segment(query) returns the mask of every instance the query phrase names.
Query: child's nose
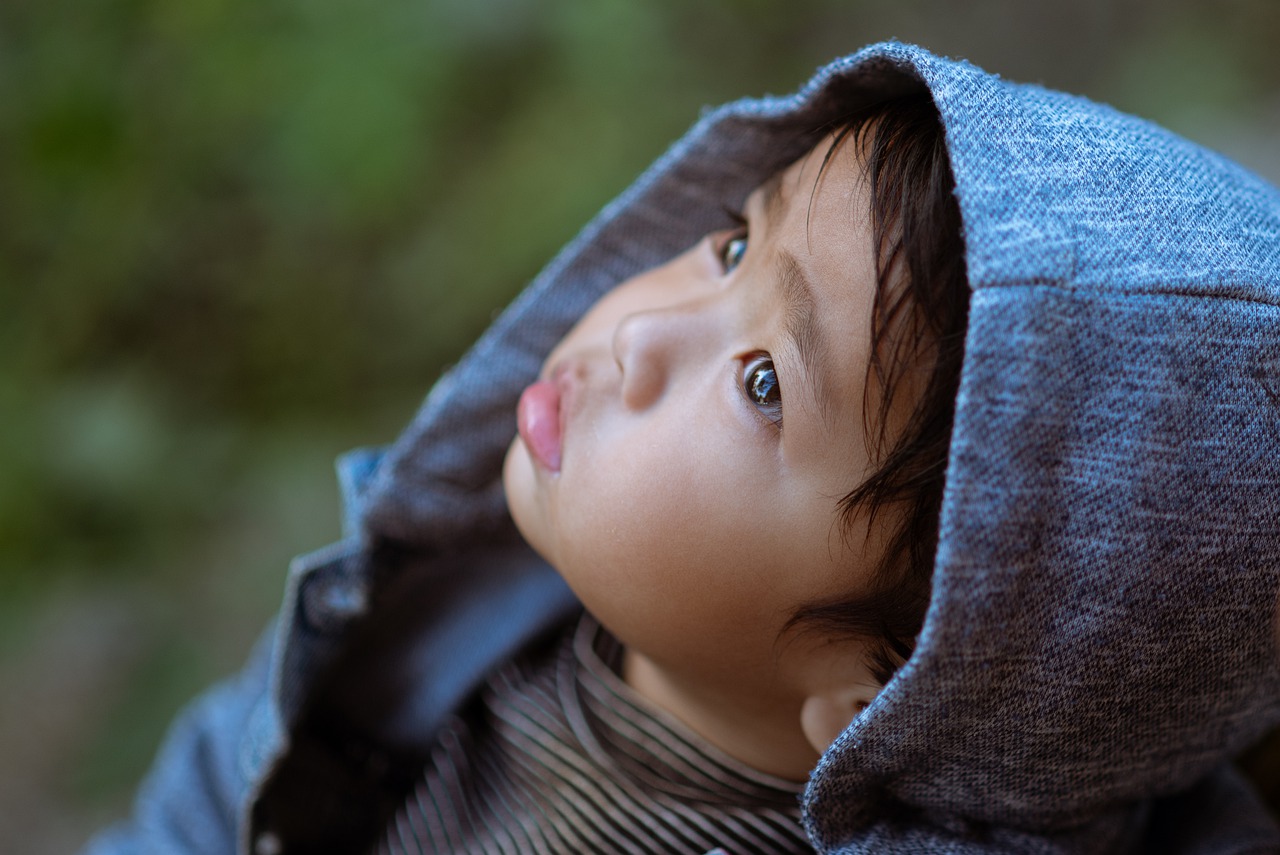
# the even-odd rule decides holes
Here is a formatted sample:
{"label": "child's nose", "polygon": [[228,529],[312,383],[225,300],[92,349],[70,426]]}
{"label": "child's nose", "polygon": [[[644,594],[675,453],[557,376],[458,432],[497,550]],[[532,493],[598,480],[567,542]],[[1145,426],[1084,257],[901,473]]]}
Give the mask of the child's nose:
{"label": "child's nose", "polygon": [[622,401],[630,409],[643,409],[656,403],[668,389],[681,365],[690,362],[710,332],[703,314],[695,304],[686,304],[634,312],[623,317],[615,328],[612,344],[613,355],[622,373]]}

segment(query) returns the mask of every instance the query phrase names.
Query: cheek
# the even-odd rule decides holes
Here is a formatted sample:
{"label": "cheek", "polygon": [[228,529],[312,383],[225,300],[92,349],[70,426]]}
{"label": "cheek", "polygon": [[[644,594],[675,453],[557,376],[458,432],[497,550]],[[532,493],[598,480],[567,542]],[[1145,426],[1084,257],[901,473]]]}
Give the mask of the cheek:
{"label": "cheek", "polygon": [[592,452],[561,478],[556,513],[558,568],[591,609],[603,618],[613,609],[657,603],[674,618],[713,620],[709,608],[728,619],[741,619],[742,611],[765,612],[774,608],[758,596],[768,574],[784,561],[784,534],[770,517],[776,483],[767,470],[745,465],[736,453],[742,445],[723,442],[724,427],[707,418],[681,422],[646,421],[641,435],[623,425],[599,424]]}

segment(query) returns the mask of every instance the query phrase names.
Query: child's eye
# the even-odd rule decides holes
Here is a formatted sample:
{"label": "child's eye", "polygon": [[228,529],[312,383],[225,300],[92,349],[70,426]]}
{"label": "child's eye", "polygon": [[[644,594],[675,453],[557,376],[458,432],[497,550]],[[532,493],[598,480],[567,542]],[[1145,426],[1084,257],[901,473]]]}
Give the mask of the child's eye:
{"label": "child's eye", "polygon": [[754,406],[770,421],[780,428],[782,423],[781,389],[772,359],[767,355],[760,355],[746,364],[743,375],[743,389],[750,403]]}
{"label": "child's eye", "polygon": [[732,272],[741,262],[747,250],[747,235],[743,232],[727,240],[720,249],[720,259],[723,270],[727,274]]}
{"label": "child's eye", "polygon": [[731,273],[742,261],[747,250],[748,242],[748,221],[745,215],[737,210],[726,207],[723,211],[731,221],[736,224],[736,229],[728,235],[718,247],[717,252],[721,265],[725,274]]}

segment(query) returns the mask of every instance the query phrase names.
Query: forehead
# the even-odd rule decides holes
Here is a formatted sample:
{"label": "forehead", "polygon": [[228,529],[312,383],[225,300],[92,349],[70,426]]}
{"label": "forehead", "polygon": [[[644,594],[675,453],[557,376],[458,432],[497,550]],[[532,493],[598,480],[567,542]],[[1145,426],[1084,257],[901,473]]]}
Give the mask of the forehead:
{"label": "forehead", "polygon": [[762,198],[768,222],[784,228],[794,228],[802,222],[808,232],[817,229],[837,238],[869,237],[870,199],[863,150],[865,137],[835,133],[824,137],[798,159],[766,180],[756,191]]}
{"label": "forehead", "polygon": [[862,155],[862,141],[849,136],[827,135],[801,157],[761,185],[756,192],[765,223],[765,240],[778,278],[785,279],[786,268],[794,265],[803,273],[828,333],[836,334],[850,332],[849,323],[856,325],[856,332],[868,334],[877,281],[873,238],[870,187]]}

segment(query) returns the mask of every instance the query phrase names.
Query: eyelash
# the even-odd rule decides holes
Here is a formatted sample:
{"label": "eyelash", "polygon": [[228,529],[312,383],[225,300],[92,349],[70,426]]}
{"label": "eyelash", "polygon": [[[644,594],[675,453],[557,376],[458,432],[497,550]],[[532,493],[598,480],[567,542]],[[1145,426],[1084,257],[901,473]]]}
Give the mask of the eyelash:
{"label": "eyelash", "polygon": [[[782,394],[775,367],[770,354],[762,353],[754,356],[746,362],[743,368],[741,382],[741,389],[748,403],[764,418],[780,431],[783,423]],[[771,376],[771,380],[758,379],[765,375]],[[771,395],[775,400],[768,400]]]}

